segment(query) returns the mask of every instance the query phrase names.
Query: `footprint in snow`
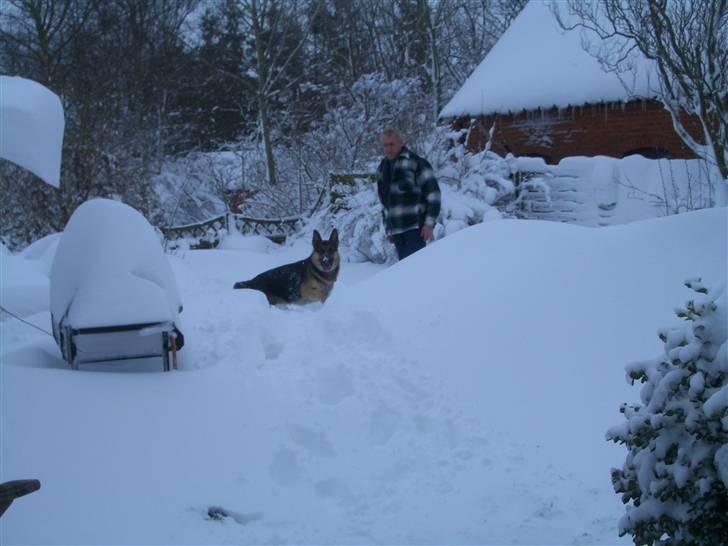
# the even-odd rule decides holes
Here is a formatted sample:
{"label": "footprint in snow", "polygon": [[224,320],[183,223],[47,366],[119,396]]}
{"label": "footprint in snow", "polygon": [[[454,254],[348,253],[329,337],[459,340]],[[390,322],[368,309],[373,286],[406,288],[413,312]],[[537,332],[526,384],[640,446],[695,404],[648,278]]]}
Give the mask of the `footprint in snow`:
{"label": "footprint in snow", "polygon": [[378,446],[382,446],[387,443],[399,428],[401,419],[400,414],[393,410],[384,407],[380,407],[375,410],[370,419],[369,432],[369,439],[372,444]]}
{"label": "footprint in snow", "polygon": [[299,465],[297,454],[292,450],[285,448],[281,448],[275,455],[269,467],[269,472],[274,481],[279,485],[284,486],[289,486],[296,482],[303,473]]}
{"label": "footprint in snow", "polygon": [[352,396],[355,392],[351,371],[347,368],[343,366],[334,366],[321,369],[318,373],[318,397],[321,402],[328,405],[334,405],[339,403],[346,398]]}
{"label": "footprint in snow", "polygon": [[289,435],[296,444],[314,454],[324,457],[334,457],[336,454],[334,448],[326,437],[322,432],[316,432],[306,427],[299,425],[290,425],[288,428]]}
{"label": "footprint in snow", "polygon": [[235,512],[219,506],[209,506],[207,513],[207,519],[214,521],[223,521],[229,518],[241,525],[246,525],[254,521],[262,519],[262,514],[258,513],[247,513],[249,514]]}
{"label": "footprint in snow", "polygon": [[327,479],[316,482],[315,487],[316,492],[320,497],[328,499],[343,499],[349,495],[349,489],[346,483],[336,478],[329,478]]}
{"label": "footprint in snow", "polygon": [[277,360],[280,356],[283,351],[284,347],[283,343],[272,341],[266,341],[264,344],[264,351],[266,360]]}

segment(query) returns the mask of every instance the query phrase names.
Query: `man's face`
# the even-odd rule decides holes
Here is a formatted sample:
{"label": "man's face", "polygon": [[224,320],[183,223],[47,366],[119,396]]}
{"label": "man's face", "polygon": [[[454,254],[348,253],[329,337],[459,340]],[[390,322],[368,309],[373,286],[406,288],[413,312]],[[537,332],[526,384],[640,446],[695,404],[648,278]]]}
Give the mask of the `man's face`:
{"label": "man's face", "polygon": [[385,134],[381,136],[381,141],[383,146],[384,154],[389,160],[393,160],[398,156],[403,146],[402,139],[398,135],[390,134]]}

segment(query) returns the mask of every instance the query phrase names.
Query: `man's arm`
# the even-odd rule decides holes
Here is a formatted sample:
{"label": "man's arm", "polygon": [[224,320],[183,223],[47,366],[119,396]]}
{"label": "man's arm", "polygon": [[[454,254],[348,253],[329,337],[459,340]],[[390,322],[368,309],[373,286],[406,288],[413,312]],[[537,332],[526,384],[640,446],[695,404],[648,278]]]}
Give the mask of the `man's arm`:
{"label": "man's arm", "polygon": [[379,196],[379,201],[383,206],[384,204],[384,160],[382,160],[377,168],[377,193]]}
{"label": "man's arm", "polygon": [[382,205],[382,221],[386,228],[386,217],[387,211],[386,207],[385,186],[385,175],[384,171],[385,167],[385,160],[382,160],[377,170],[377,189],[379,200]]}
{"label": "man's arm", "polygon": [[429,228],[431,237],[431,231],[434,227],[440,212],[441,206],[441,196],[440,189],[431,166],[426,160],[422,159],[421,167],[419,171],[418,180],[425,203],[425,218],[424,227]]}

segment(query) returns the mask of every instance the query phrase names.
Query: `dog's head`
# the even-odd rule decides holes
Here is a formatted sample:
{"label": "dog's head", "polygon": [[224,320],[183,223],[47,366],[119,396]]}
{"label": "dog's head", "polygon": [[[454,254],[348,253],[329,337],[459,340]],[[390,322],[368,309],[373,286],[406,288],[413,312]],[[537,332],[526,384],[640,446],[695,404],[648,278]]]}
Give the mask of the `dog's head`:
{"label": "dog's head", "polygon": [[314,230],[313,237],[313,249],[312,260],[317,268],[323,271],[328,272],[338,268],[340,260],[338,250],[339,242],[337,229],[334,229],[331,234],[328,240],[323,240],[317,230]]}

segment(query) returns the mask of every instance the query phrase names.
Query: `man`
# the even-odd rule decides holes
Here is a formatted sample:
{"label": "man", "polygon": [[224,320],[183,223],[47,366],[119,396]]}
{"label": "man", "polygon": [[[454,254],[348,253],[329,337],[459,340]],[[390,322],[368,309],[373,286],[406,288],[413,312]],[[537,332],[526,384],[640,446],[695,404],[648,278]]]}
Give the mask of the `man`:
{"label": "man", "polygon": [[383,207],[383,215],[385,230],[389,241],[394,243],[400,261],[423,247],[433,238],[433,229],[440,211],[440,190],[431,166],[424,158],[420,157],[406,147],[400,134],[395,129],[386,129],[380,136],[385,156],[380,163],[378,170],[378,194]]}

